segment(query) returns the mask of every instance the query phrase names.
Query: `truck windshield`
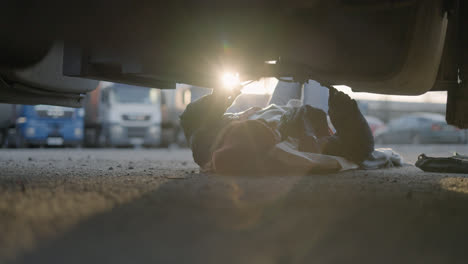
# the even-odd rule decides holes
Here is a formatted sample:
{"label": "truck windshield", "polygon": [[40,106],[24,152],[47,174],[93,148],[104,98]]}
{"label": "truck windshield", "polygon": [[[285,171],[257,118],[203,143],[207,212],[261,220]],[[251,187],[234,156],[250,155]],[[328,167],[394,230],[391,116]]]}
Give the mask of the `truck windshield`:
{"label": "truck windshield", "polygon": [[57,106],[45,105],[37,105],[33,107],[39,117],[50,118],[72,118],[75,110],[74,108]]}
{"label": "truck windshield", "polygon": [[159,99],[158,90],[153,88],[148,88],[128,85],[120,84],[113,84],[112,88],[114,96],[114,100],[119,103],[130,104],[128,103],[147,104],[156,104]]}

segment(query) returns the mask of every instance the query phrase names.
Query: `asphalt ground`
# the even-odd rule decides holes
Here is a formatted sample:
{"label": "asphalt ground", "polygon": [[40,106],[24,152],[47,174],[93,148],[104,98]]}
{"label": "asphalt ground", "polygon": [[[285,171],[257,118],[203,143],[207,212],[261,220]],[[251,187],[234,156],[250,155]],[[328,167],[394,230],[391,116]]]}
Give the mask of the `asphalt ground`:
{"label": "asphalt ground", "polygon": [[[0,151],[0,263],[467,263],[468,257],[468,175],[425,173],[410,165],[399,168],[369,171],[351,171],[325,175],[225,176],[202,174],[191,158],[191,153],[185,150],[81,149],[44,149],[4,150]],[[468,155],[468,145],[438,145],[434,146],[393,146],[409,163],[414,163],[420,153],[438,156],[448,156],[457,151]]]}

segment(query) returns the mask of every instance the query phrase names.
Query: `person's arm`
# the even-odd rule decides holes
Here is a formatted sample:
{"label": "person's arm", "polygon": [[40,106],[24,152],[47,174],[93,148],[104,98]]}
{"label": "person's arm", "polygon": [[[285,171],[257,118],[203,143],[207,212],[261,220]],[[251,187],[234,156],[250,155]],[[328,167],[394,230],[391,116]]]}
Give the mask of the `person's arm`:
{"label": "person's arm", "polygon": [[361,113],[355,100],[352,99],[347,95],[332,88],[330,88],[329,103],[329,115],[332,123],[336,130],[336,134],[330,137],[324,147],[323,153],[326,154],[344,157],[359,164],[365,160],[374,150],[374,142],[372,133],[365,118]]}
{"label": "person's arm", "polygon": [[215,140],[217,133],[223,122],[223,117],[226,111],[232,104],[240,92],[240,86],[239,89],[234,89],[230,91],[222,90],[214,90],[213,93],[202,97],[194,102],[190,103],[180,117],[180,123],[183,129],[189,146],[192,150],[195,162],[201,166],[211,159],[211,145]]}

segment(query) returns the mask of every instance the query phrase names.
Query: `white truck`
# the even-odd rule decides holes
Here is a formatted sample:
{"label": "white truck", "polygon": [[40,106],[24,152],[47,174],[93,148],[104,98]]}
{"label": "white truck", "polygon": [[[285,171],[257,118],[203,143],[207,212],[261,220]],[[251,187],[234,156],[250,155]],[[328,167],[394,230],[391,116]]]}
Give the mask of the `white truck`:
{"label": "white truck", "polygon": [[115,83],[100,82],[98,86],[94,91],[87,95],[85,102],[85,146],[96,147],[117,147],[134,146],[157,147],[162,143],[162,128],[161,93],[158,89]]}

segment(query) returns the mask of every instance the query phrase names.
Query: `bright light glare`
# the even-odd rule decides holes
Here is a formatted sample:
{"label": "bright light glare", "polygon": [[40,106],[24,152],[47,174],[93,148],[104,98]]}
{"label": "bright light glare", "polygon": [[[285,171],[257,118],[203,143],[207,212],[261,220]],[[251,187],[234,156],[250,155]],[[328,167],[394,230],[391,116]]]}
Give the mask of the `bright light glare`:
{"label": "bright light glare", "polygon": [[228,89],[232,89],[240,84],[239,74],[237,73],[231,73],[227,72],[222,75],[221,79],[224,87]]}
{"label": "bright light glare", "polygon": [[258,81],[253,82],[245,86],[241,91],[244,94],[271,94],[275,91],[274,90],[277,85],[278,81],[276,78],[263,78]]}

